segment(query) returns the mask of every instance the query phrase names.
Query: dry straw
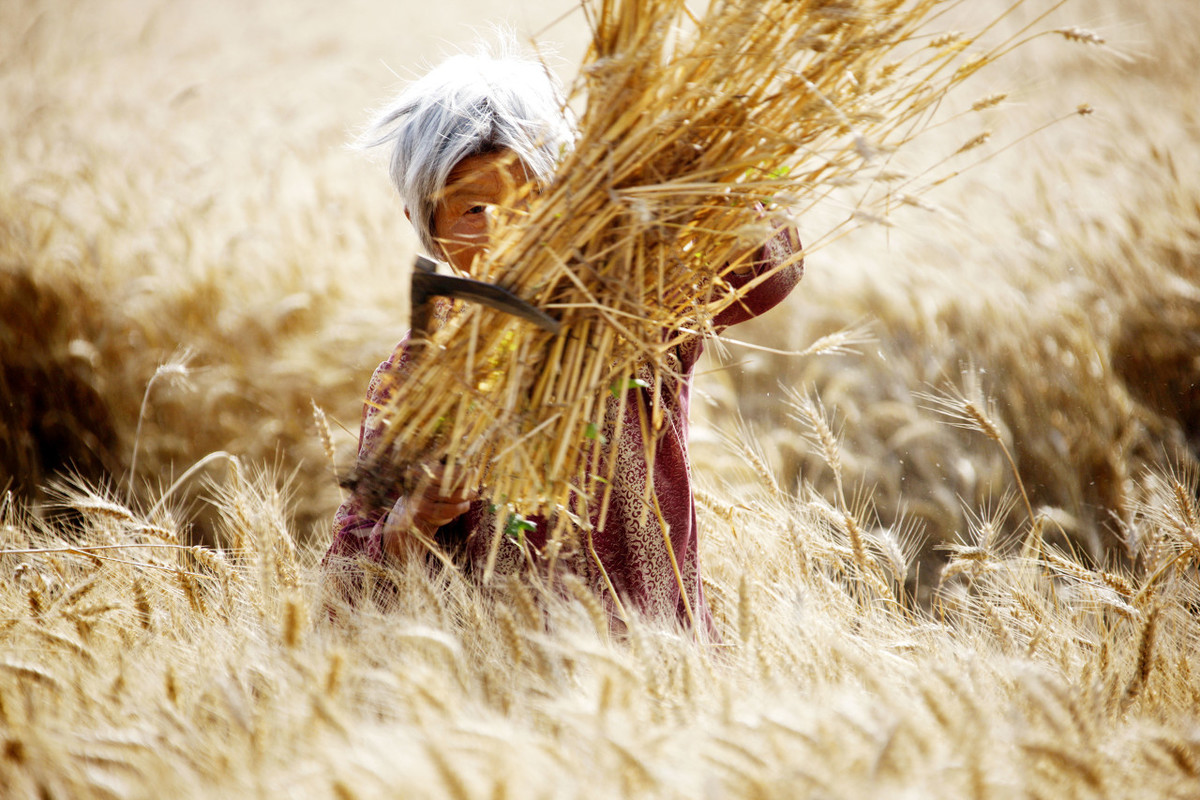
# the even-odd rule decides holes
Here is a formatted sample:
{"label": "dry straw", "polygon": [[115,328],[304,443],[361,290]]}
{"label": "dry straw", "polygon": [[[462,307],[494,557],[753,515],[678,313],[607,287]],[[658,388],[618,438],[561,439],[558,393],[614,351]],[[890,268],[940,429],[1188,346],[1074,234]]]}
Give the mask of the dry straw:
{"label": "dry straw", "polygon": [[[604,0],[585,4],[593,39],[571,94],[582,103],[576,147],[564,157],[555,181],[496,231],[489,256],[475,266],[476,276],[505,286],[562,321],[561,333],[551,335],[489,308],[470,306],[451,316],[410,363],[405,385],[384,410],[383,457],[357,466],[353,480],[361,494],[378,497],[421,464],[445,461],[444,490],[479,481],[497,505],[511,504],[525,512],[571,510],[557,519],[604,521],[614,454],[604,438],[620,437],[627,403],[637,404],[649,462],[662,416],[662,395],[673,379],[667,354],[688,336],[714,334],[712,319],[768,276],[735,290],[727,277],[748,265],[791,215],[800,216],[850,185],[857,193],[842,222],[808,245],[810,250],[896,205],[884,176],[893,153],[920,133],[951,89],[1027,36],[1024,31],[985,50],[978,39],[1000,20],[946,43],[935,28],[948,4],[931,0],[767,0],[755,3],[713,2],[697,13],[680,0]],[[605,429],[606,412],[617,424]]]}

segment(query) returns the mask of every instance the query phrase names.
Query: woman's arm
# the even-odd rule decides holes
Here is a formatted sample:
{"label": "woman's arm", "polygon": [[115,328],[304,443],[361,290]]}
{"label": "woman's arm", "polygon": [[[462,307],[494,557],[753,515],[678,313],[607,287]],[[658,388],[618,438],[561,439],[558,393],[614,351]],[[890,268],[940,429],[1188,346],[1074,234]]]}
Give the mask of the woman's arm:
{"label": "woman's arm", "polygon": [[737,301],[716,315],[713,322],[717,329],[738,324],[765,312],[784,300],[803,277],[804,265],[801,242],[793,225],[780,220],[776,225],[774,236],[762,247],[754,261],[743,268],[731,270],[724,279],[734,290],[741,289],[764,274],[771,273],[768,277],[764,278]]}
{"label": "woman's arm", "polygon": [[[342,504],[334,518],[334,536],[326,558],[353,558],[363,554],[375,561],[382,561],[384,554],[384,534],[389,508],[398,500],[398,488],[390,494],[386,502],[377,507],[369,507],[357,493],[352,493]],[[369,384],[364,401],[360,430],[358,453],[358,463],[364,463],[376,449],[381,431],[378,417],[381,410],[391,399],[403,379],[403,373],[407,363],[407,336],[375,371]]]}
{"label": "woman's arm", "polygon": [[[404,495],[397,486],[387,493],[385,501],[377,506],[367,504],[357,492],[345,500],[335,516],[333,541],[326,557],[353,558],[361,554],[380,562],[387,556],[403,560],[413,539],[408,533],[412,530],[431,540],[439,528],[468,512],[473,492],[461,491],[443,496],[440,491],[441,466],[435,465],[427,469],[413,495]],[[382,431],[379,415],[402,384],[407,361],[407,336],[397,347],[392,356],[377,368],[367,390],[360,430],[358,463],[365,463],[377,450]]]}

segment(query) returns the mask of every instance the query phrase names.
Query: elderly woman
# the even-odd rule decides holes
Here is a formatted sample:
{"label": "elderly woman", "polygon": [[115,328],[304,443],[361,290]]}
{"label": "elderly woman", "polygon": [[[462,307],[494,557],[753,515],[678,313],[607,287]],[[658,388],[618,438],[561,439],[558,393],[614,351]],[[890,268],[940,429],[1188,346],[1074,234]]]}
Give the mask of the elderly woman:
{"label": "elderly woman", "polygon": [[[390,174],[426,252],[467,273],[474,259],[487,248],[492,210],[513,207],[531,187],[550,182],[559,156],[572,143],[559,88],[542,65],[519,59],[461,55],[451,58],[405,90],[378,120],[371,145],[391,145]],[[599,565],[580,554],[567,564],[598,590],[619,595],[609,608],[633,607],[647,616],[680,622],[712,633],[712,619],[704,598],[698,561],[698,537],[687,450],[688,408],[692,374],[704,343],[699,336],[676,347],[668,357],[680,380],[663,388],[664,421],[651,473],[645,459],[636,402],[628,402],[620,441],[612,441],[619,403],[610,397],[606,440],[619,454],[612,496],[603,528],[591,532]],[[412,556],[417,538],[432,539],[460,557],[466,570],[486,559],[493,529],[488,504],[469,493],[441,496],[436,479],[418,496],[408,496],[397,490],[389,507],[369,510],[356,497],[346,501],[336,514],[334,538],[325,562],[328,569],[352,570],[358,557],[396,562]],[[404,391],[407,337],[376,371],[367,392],[360,435],[360,459],[375,451],[379,434],[378,412],[394,391]],[[715,319],[718,328],[742,322],[778,304],[802,277],[802,262],[776,271]],[[728,279],[736,287],[781,264],[800,249],[794,231],[785,227],[753,264]],[[533,517],[534,528],[523,537],[535,560],[546,539],[546,521]],[[652,481],[655,512],[643,513],[646,481]],[[513,565],[527,560],[508,556]],[[636,385],[629,392],[651,391]]]}

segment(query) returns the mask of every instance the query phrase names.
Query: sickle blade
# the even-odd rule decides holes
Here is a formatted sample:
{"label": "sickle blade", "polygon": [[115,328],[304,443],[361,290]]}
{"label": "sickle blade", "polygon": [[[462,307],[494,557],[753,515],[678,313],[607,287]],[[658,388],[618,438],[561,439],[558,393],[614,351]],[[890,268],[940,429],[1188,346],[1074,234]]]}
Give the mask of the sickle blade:
{"label": "sickle blade", "polygon": [[557,334],[560,328],[560,322],[503,287],[473,279],[436,273],[434,263],[423,256],[418,256],[412,277],[411,298],[411,326],[413,339],[425,339],[428,331],[429,300],[436,295],[476,302],[512,315],[536,325],[552,334]]}

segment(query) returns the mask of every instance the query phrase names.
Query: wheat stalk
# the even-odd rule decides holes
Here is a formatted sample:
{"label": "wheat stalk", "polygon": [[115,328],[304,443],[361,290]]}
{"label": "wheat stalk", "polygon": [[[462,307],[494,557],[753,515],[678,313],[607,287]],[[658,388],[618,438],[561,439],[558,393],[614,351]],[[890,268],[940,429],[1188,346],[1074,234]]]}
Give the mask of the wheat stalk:
{"label": "wheat stalk", "polygon": [[938,394],[920,393],[917,397],[926,402],[929,409],[949,419],[951,425],[979,432],[997,444],[1006,459],[1025,506],[1032,532],[1036,534],[1039,530],[1038,522],[1019,471],[1006,440],[997,422],[993,401],[983,394],[978,371],[972,366],[963,371],[964,388],[951,386]]}
{"label": "wheat stalk", "polygon": [[133,442],[128,478],[128,491],[132,495],[137,463],[138,449],[141,437],[142,427],[151,393],[156,383],[162,380],[186,385],[190,371],[188,365],[191,355],[185,350],[165,363],[158,366],[148,382],[143,395]]}

